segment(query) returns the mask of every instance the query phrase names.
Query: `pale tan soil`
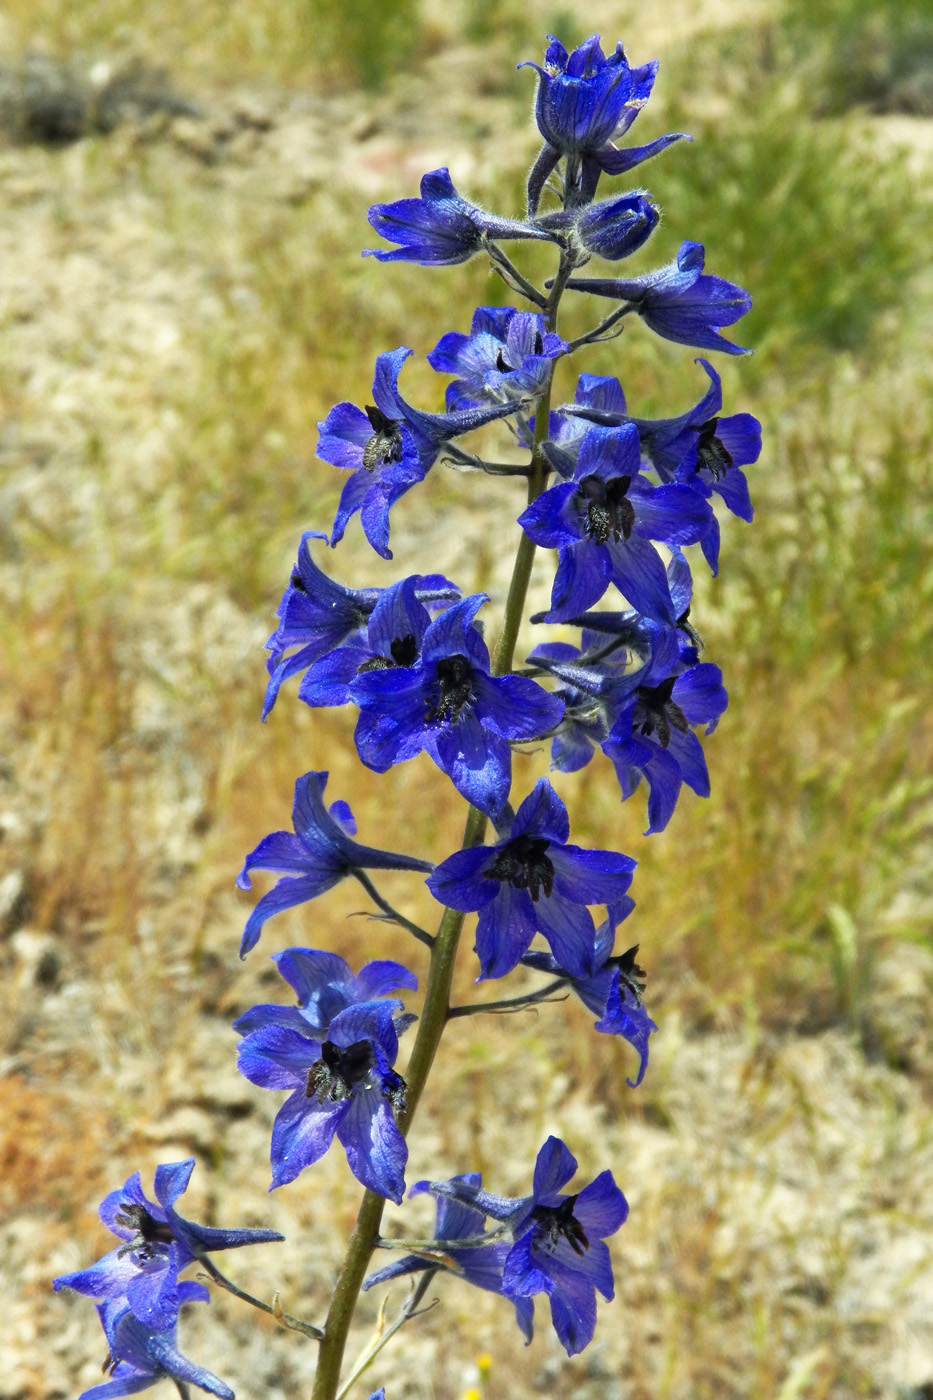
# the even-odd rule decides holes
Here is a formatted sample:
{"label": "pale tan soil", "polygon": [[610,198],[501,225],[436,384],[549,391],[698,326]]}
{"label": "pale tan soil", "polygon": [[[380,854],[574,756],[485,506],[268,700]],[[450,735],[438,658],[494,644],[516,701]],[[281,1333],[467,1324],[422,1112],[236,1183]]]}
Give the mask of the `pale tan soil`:
{"label": "pale tan soil", "polygon": [[[0,312],[6,421],[0,439],[0,591],[9,618],[51,583],[31,566],[30,541],[60,536],[127,581],[112,663],[125,716],[96,781],[125,785],[125,830],[88,830],[81,806],[58,811],[58,784],[70,761],[52,729],[5,753],[0,780],[0,914],[5,925],[0,1254],[5,1326],[0,1331],[0,1400],[68,1396],[99,1381],[102,1343],[88,1302],[49,1293],[50,1276],[83,1266],[109,1243],[92,1223],[96,1201],[132,1170],[197,1153],[189,1214],[200,1220],[281,1227],[290,1243],[220,1260],[246,1286],[310,1320],[320,1320],[359,1194],[338,1151],[291,1186],[265,1197],[268,1134],[279,1096],[256,1091],[236,1074],[230,1020],[252,1001],[280,996],[265,956],[301,934],[351,957],[413,955],[398,937],[342,919],[361,899],[341,890],[308,917],[269,930],[245,969],[234,958],[245,905],[231,890],[238,857],[270,826],[239,810],[235,832],[218,835],[204,818],[250,754],[267,745],[281,803],[297,770],[283,761],[280,741],[235,709],[221,739],[209,732],[217,692],[261,691],[261,653],[273,605],[252,615],[217,586],[153,574],[135,524],[145,517],[164,550],[187,503],[158,489],[177,448],[179,390],[195,375],[204,328],[230,333],[230,305],[241,306],[243,335],[260,312],[226,233],[249,204],[306,201],[310,217],[326,215],[333,179],[363,202],[410,190],[423,170],[447,162],[459,180],[482,176],[467,138],[430,142],[409,113],[387,120],[352,103],[247,92],[205,100],[207,115],[51,152],[37,147],[0,149]],[[585,1014],[570,1005],[504,1024],[458,1023],[413,1135],[409,1181],[481,1166],[492,1190],[523,1192],[537,1145],[553,1130],[571,1142],[587,1176],[611,1162],[633,1210],[613,1248],[619,1288],[585,1357],[568,1364],[538,1306],[538,1337],[525,1353],[505,1302],[441,1280],[441,1305],[402,1336],[372,1374],[390,1397],[454,1399],[476,1383],[479,1353],[494,1356],[488,1397],[560,1396],[582,1400],[708,1396],[906,1396],[933,1379],[933,1042],[929,1026],[933,954],[905,944],[877,970],[864,1015],[872,1035],[896,1047],[904,1071],[870,1060],[843,1029],[803,1038],[680,1033],[674,1008],[652,1007],[662,1026],[646,1084],[614,1114],[625,1055],[593,1037]],[[23,928],[16,913],[33,861],[49,857],[49,834],[81,842],[85,862],[119,870],[122,839],[148,873],[133,929],[69,924],[66,913],[52,932]],[[314,1344],[276,1330],[222,1294],[181,1325],[184,1350],[231,1381],[242,1399],[308,1393]],[[487,511],[504,489],[490,483],[426,565],[414,514],[392,524],[399,567],[433,567],[502,590],[501,552],[489,548]],[[214,215],[212,235],[182,248],[161,194],[204,199]],[[425,768],[392,780],[368,813],[394,832],[396,804],[434,780]],[[449,58],[431,73],[438,130],[462,131]],[[326,752],[341,724],[312,729],[299,719],[309,755],[345,779],[350,761]],[[65,710],[87,698],[75,671],[51,677]],[[683,3],[671,23],[708,24],[707,8]],[[361,553],[354,542],[340,561],[348,580]],[[13,733],[17,698],[7,693],[0,709]],[[379,1300],[371,1294],[360,1315],[371,1326]],[[283,821],[264,793],[258,811]]]}

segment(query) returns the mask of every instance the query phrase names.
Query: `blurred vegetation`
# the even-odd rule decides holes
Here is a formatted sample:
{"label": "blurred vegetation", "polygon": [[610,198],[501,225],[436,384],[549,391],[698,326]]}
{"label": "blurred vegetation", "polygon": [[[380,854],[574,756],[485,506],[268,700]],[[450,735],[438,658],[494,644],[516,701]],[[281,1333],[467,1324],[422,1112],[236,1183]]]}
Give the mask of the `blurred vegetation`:
{"label": "blurred vegetation", "polygon": [[825,0],[788,0],[783,32],[793,62],[799,65],[808,84],[813,109],[818,113],[838,115],[859,104],[875,112],[901,112],[925,116],[933,116],[933,10],[927,0]]}

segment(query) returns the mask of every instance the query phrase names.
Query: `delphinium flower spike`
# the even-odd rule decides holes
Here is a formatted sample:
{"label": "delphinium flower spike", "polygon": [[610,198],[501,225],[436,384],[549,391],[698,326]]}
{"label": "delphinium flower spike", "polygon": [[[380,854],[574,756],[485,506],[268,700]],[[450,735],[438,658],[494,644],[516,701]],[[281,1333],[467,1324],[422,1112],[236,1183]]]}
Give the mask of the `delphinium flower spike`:
{"label": "delphinium flower spike", "polygon": [[[611,1300],[615,1285],[606,1241],[625,1221],[629,1207],[611,1171],[568,1193],[578,1163],[560,1138],[551,1135],[538,1154],[529,1196],[494,1196],[476,1171],[415,1185],[438,1200],[431,1240],[382,1236],[383,1204],[403,1201],[412,1120],[447,1025],[478,1013],[522,1012],[573,992],[595,1018],[594,1032],[627,1040],[639,1057],[631,1087],[643,1082],[655,1023],[647,1013],[638,944],[614,951],[618,927],[633,909],[631,856],[572,844],[566,804],[545,778],[520,802],[512,793],[512,747],[549,741],[553,767],[568,775],[587,766],[598,748],[612,760],[624,798],[646,781],[650,834],[667,826],[684,783],[705,795],[710,783],[697,726],[711,732],[728,704],[720,668],[701,657],[686,548],[698,544],[715,573],[721,544],[712,495],[745,520],[753,514],[743,467],[758,459],[761,425],[749,414],[722,416],[722,383],[704,358],[709,387],[693,408],[667,419],[636,416],[617,377],[580,374],[573,403],[553,409],[555,376],[572,353],[619,336],[624,318],[637,316],[660,337],[707,351],[747,353],[720,334],[751,307],[742,287],[706,272],[703,244],[685,240],[672,264],[635,276],[578,274],[593,256],[618,264],[644,246],[659,223],[658,203],[645,189],[609,191],[596,202],[600,179],[620,176],[686,136],[670,132],[636,148],[621,144],[652,93],[658,63],[630,66],[620,42],[607,56],[596,34],[571,51],[551,35],[538,76],[535,115],[544,144],[529,175],[525,218],[489,213],[457,191],[445,166],[422,177],[420,196],[374,204],[368,222],[395,247],[365,251],[383,265],[457,266],[479,253],[528,309],[479,306],[467,334],[448,330],[427,357],[434,370],[451,376],[443,414],[418,410],[398,390],[407,346],[377,356],[370,405],[338,402],[319,425],[318,457],[347,473],[328,543],[338,547],[355,513],[374,552],[388,561],[391,508],[437,464],[523,481],[513,572],[506,589],[496,567],[482,568],[490,592],[464,593],[441,574],[408,573],[379,587],[344,587],[319,567],[319,531],[305,532],[270,641],[264,719],[288,678],[299,677],[298,698],[308,706],[356,706],[355,747],[365,767],[379,773],[426,752],[469,805],[461,847],[439,863],[360,844],[348,804],[323,800],[328,773],[310,770],[296,782],[292,830],[269,833],[247,857],[237,883],[246,890],[256,868],[281,876],[248,916],[240,954],[255,946],[267,918],[317,898],[349,875],[360,883],[379,914],[431,949],[418,1017],[396,995],[419,988],[416,974],[394,960],[369,960],[356,972],[329,948],[291,947],[273,956],[293,999],[252,1005],[235,1020],[239,1070],[256,1087],[285,1093],[271,1131],[272,1188],[283,1186],[320,1161],[336,1137],[365,1192],[323,1327],[301,1322],[223,1279],[209,1252],[279,1238],[275,1231],[213,1229],[184,1220],[174,1207],[190,1176],[191,1161],[159,1166],[152,1203],[134,1174],[101,1210],[122,1244],[94,1265],[55,1280],[99,1300],[113,1376],[83,1400],[113,1400],[167,1378],[234,1400],[228,1385],[182,1356],[174,1336],[180,1304],[207,1298],[203,1284],[178,1278],[196,1260],[212,1281],[314,1340],[319,1349],[313,1400],[343,1398],[399,1328],[418,1315],[429,1283],[447,1274],[510,1299],[527,1340],[531,1340],[535,1297],[546,1293],[559,1342],[574,1356],[594,1337],[597,1292]],[[492,1001],[450,1005],[466,913],[475,913],[480,979],[546,973],[542,987]],[[405,1305],[346,1371],[343,1358],[360,1288],[420,1274]],[[417,872],[444,908],[435,936],[393,909],[371,881],[371,870]],[[531,621],[581,630],[546,635],[516,673],[516,653],[538,546],[557,552],[549,609]],[[487,461],[458,445],[462,435],[497,422],[511,434],[525,461]],[[613,302],[611,310],[568,340],[557,320],[566,291]],[[499,245],[509,240],[553,257],[552,276],[538,287]],[[491,656],[477,614],[500,593],[505,605]],[[444,822],[426,801],[421,813],[391,812],[397,832]],[[374,1247],[404,1251],[366,1279]],[[417,1020],[411,1055],[398,1071],[399,1037]],[[625,601],[614,612],[596,608],[612,584]]]}

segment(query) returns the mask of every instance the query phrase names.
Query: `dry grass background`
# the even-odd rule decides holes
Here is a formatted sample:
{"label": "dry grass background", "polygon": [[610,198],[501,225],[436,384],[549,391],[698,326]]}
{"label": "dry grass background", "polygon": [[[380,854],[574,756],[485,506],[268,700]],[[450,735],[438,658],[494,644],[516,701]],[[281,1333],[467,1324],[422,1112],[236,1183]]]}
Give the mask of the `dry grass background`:
{"label": "dry grass background", "polygon": [[[403,811],[411,849],[441,857],[458,843],[462,817],[427,760],[372,781],[352,758],[350,716],[307,712],[287,692],[262,728],[263,644],[302,529],[329,523],[340,483],[314,456],[316,422],[338,398],[366,399],[374,354],[402,342],[421,354],[499,291],[479,263],[436,273],[361,262],[367,202],[412,193],[422,172],[444,162],[474,198],[515,206],[534,141],[525,123],[532,80],[512,65],[539,52],[542,33],[624,35],[631,57],[663,59],[645,130],[691,129],[697,138],[644,170],[667,216],[646,266],[692,236],[707,243],[710,269],[750,286],[757,309],[739,329],[756,359],[723,366],[727,405],[762,417],[767,447],[752,477],[756,525],[725,522],[722,579],[698,583],[698,624],[729,685],[732,706],[710,746],[712,801],[683,800],[667,834],[645,841],[640,798],[620,807],[605,764],[558,781],[582,843],[609,844],[639,858],[631,936],[641,942],[659,1032],[644,1086],[627,1090],[628,1057],[570,1003],[518,1018],[454,1023],[413,1133],[410,1179],[481,1167],[494,1190],[521,1192],[542,1137],[560,1132],[590,1173],[611,1162],[633,1210],[614,1247],[619,1291],[586,1355],[568,1364],[544,1320],[526,1353],[504,1302],[441,1280],[441,1305],[400,1336],[377,1370],[391,1397],[555,1396],[642,1400],[922,1397],[933,1388],[933,1117],[930,643],[930,290],[923,181],[930,171],[930,118],[855,109],[824,116],[839,25],[862,23],[864,0],[822,0],[806,10],[728,0],[592,6],[585,16],[516,5],[378,9],[278,3],[176,5],[9,0],[0,19],[0,113],[20,110],[26,53],[65,63],[89,128],[81,140],[31,144],[15,119],[0,150],[0,531],[2,1066],[0,1145],[0,1269],[8,1299],[0,1352],[0,1397],[67,1396],[94,1382],[103,1348],[88,1303],[50,1294],[48,1280],[105,1248],[95,1202],[131,1171],[195,1152],[194,1218],[281,1226],[290,1241],[230,1264],[244,1284],[313,1320],[322,1316],[359,1194],[337,1153],[271,1198],[263,1195],[273,1099],[237,1078],[230,1021],[250,1003],[280,995],[266,954],[297,941],[334,947],[355,964],[369,956],[422,957],[396,934],[352,916],[361,900],[346,888],[270,926],[247,965],[234,956],[248,901],[231,887],[245,851],[287,820],[295,775],[327,766],[334,795],[351,800],[365,842],[393,844]],[[392,567],[367,555],[354,528],[328,567],[354,584],[435,566],[500,602],[515,541],[513,488],[437,474],[394,512]],[[185,1350],[228,1378],[242,1397],[306,1392],[314,1346],[220,1297],[181,1324]],[[700,386],[688,350],[652,343],[637,327],[585,367],[620,374],[640,413],[661,415],[693,402]],[[128,72],[151,93],[157,66],[198,115],[142,102],[106,131],[91,120],[101,91]],[[439,392],[423,361],[405,369],[410,397],[433,406]],[[400,877],[386,889],[427,920],[433,901]],[[544,753],[515,759],[522,785],[547,770]],[[474,968],[466,947],[457,996],[469,995]],[[360,1344],[379,1307],[371,1294],[361,1310]],[[546,598],[549,561],[540,559],[533,587]]]}

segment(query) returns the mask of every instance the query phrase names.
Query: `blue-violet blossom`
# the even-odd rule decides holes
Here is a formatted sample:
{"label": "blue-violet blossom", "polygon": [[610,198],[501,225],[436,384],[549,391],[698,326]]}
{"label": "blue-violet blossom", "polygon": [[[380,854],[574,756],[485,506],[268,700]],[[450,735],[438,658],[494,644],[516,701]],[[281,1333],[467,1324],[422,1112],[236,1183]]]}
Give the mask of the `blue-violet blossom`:
{"label": "blue-violet blossom", "polygon": [[544,318],[540,313],[520,312],[511,307],[479,307],[474,311],[469,335],[457,332],[447,332],[426,358],[436,371],[459,376],[446,390],[447,407],[451,411],[485,403],[524,400],[540,395],[547,386],[553,360],[567,352],[567,345],[560,336],[546,329]]}
{"label": "blue-violet blossom", "polygon": [[396,986],[416,987],[417,979],[397,963],[368,964],[351,985],[344,960],[315,950],[293,950],[276,961],[281,973],[299,993],[299,1016],[279,1017],[274,1007],[256,1007],[237,1020],[234,1029],[245,1034],[238,1051],[238,1067],[244,1076],[259,1087],[292,1091],[276,1116],[271,1141],[272,1189],[290,1181],[325,1154],[335,1135],[344,1147],[351,1171],[364,1186],[398,1203],[403,1195],[407,1147],[393,1116],[405,1107],[405,1081],[392,1069],[398,1052],[398,1034],[413,1018],[400,1012],[402,1003],[383,994]]}
{"label": "blue-violet blossom", "polygon": [[533,62],[519,65],[535,67],[540,77],[535,106],[537,124],[546,144],[533,166],[528,183],[528,213],[535,213],[545,183],[562,156],[568,157],[564,182],[566,206],[591,202],[601,173],[620,175],[681,139],[692,139],[681,133],[667,134],[642,147],[618,149],[614,143],[623,137],[649,99],[657,71],[657,60],[631,69],[620,41],[608,60],[600,47],[600,35],[593,35],[571,53],[551,35],[543,67]]}
{"label": "blue-violet blossom", "polygon": [[[261,718],[265,721],[273,707],[282,683],[355,636],[365,626],[384,590],[377,588],[352,589],[334,582],[314,563],[309,542],[313,539],[328,540],[323,532],[308,530],[302,536],[295,565],[277,611],[279,625],[265,644],[270,653],[267,664],[270,675]],[[421,602],[442,604],[460,597],[460,589],[440,575],[415,576],[415,597]],[[300,686],[299,697],[305,699]]]}
{"label": "blue-violet blossom", "polygon": [[351,473],[342,491],[330,541],[335,546],[343,537],[348,520],[359,510],[364,534],[375,551],[388,560],[389,514],[392,505],[415,484],[422,481],[448,441],[487,423],[516,412],[516,403],[490,404],[445,414],[427,414],[406,403],[398,391],[398,379],[403,363],[413,351],[404,346],[377,356],[373,387],[374,404],[363,410],[346,401],[336,405],[319,425],[317,457]]}
{"label": "blue-violet blossom", "polygon": [[454,265],[466,261],[483,249],[488,239],[548,239],[552,235],[537,225],[504,218],[488,213],[462,197],[453,186],[447,167],[424,174],[420,183],[420,198],[407,198],[385,204],[376,204],[369,209],[368,220],[373,229],[388,241],[400,245],[392,250],[365,249],[362,256],[372,256],[383,262],[406,261],[426,266]]}
{"label": "blue-violet blossom", "polygon": [[261,898],[246,923],[240,947],[240,958],[244,957],[258,942],[264,922],[273,915],[317,897],[346,877],[361,869],[393,869],[426,872],[433,868],[430,863],[406,855],[387,852],[361,845],[353,840],[356,825],[349,806],[341,800],[325,807],[323,796],[328,773],[310,771],[296,781],[293,808],[293,833],[278,831],[266,836],[246,858],[236,884],[245,891],[251,888],[249,871],[259,869],[289,873]]}
{"label": "blue-violet blossom", "polygon": [[419,1183],[420,1188],[461,1201],[506,1224],[514,1241],[503,1267],[503,1293],[510,1298],[530,1298],[541,1292],[548,1294],[555,1331],[570,1356],[581,1352],[593,1337],[596,1318],[596,1288],[609,1301],[614,1295],[612,1268],[605,1238],[617,1231],[628,1216],[628,1204],[608,1170],[577,1193],[568,1196],[559,1191],[575,1174],[578,1163],[561,1140],[551,1135],[540,1150],[535,1165],[532,1194],[521,1199],[498,1197],[457,1177],[445,1182]]}
{"label": "blue-violet blossom", "polygon": [[97,1300],[124,1300],[140,1323],[159,1329],[173,1327],[183,1297],[207,1297],[204,1290],[192,1295],[189,1285],[179,1284],[178,1275],[188,1265],[208,1252],[285,1239],[279,1232],[267,1229],[226,1229],[204,1226],[185,1219],[175,1210],[175,1203],[186,1189],[196,1162],[194,1158],[158,1166],[154,1178],[155,1202],[148,1199],[142,1189],[139,1171],[132,1174],[122,1187],[106,1195],[98,1210],[102,1223],[124,1243],[86,1269],[58,1276],[53,1284],[56,1291],[67,1287]]}
{"label": "blue-violet blossom", "polygon": [[702,746],[690,726],[705,723],[707,735],[713,731],[728,702],[719,667],[703,661],[678,675],[665,673],[666,668],[649,665],[638,687],[633,690],[602,746],[615,768],[624,800],[631,796],[643,777],[649,786],[647,835],[663,830],[671,819],[683,782],[701,797],[710,796],[709,774]]}
{"label": "blue-violet blossom", "polygon": [[[503,1265],[511,1247],[510,1243],[500,1238],[484,1243],[475,1243],[485,1231],[485,1218],[481,1211],[463,1202],[439,1195],[436,1200],[436,1221],[433,1239],[438,1244],[437,1253],[404,1256],[368,1276],[362,1286],[364,1291],[395,1278],[441,1267],[474,1286],[496,1293],[502,1293]],[[533,1304],[526,1298],[511,1299],[515,1307],[518,1324],[529,1343],[532,1336]],[[481,1173],[467,1173],[452,1179],[453,1183],[462,1183],[469,1188],[481,1187]],[[411,1188],[410,1196],[427,1191],[427,1183],[422,1182]],[[475,1242],[458,1247],[458,1240]]]}
{"label": "blue-violet blossom", "polygon": [[439,864],[427,882],[436,899],[453,909],[479,913],[475,945],[483,978],[504,976],[518,964],[538,930],[544,935],[559,963],[576,977],[592,976],[596,970],[595,927],[587,905],[612,903],[627,894],[636,862],[626,855],[603,850],[584,850],[568,843],[569,823],[566,807],[548,781],[542,778],[518,809],[512,822],[502,824],[496,845],[461,849]]}
{"label": "blue-violet blossom", "polygon": [[[143,1390],[164,1378],[170,1378],[181,1385],[192,1384],[224,1400],[234,1400],[234,1391],[214,1374],[183,1356],[178,1349],[175,1326],[149,1327],[140,1321],[121,1298],[98,1304],[98,1311],[108,1344],[108,1357],[104,1368],[112,1379],[83,1391],[78,1400],[111,1400]],[[182,1283],[178,1302],[207,1301],[207,1291],[198,1283]]]}
{"label": "blue-violet blossom", "polygon": [[432,622],[422,640],[421,659],[415,666],[364,672],[349,687],[350,696],[361,709],[354,738],[363,763],[379,773],[425,750],[448,775],[458,791],[484,813],[496,818],[506,802],[511,779],[510,741],[530,740],[548,732],[560,721],[564,705],[528,678],[491,675],[488,649],[472,620],[488,595],[474,594],[453,605]]}
{"label": "blue-violet blossom", "polygon": [[634,909],[634,901],[626,897],[607,909],[607,919],[597,931],[595,947],[595,970],[592,976],[580,978],[570,973],[551,955],[540,952],[527,952],[522,959],[523,964],[566,980],[585,1006],[598,1017],[594,1027],[600,1032],[619,1036],[629,1042],[640,1056],[637,1078],[625,1080],[630,1087],[637,1088],[643,1080],[648,1065],[648,1043],[650,1034],[658,1028],[648,1015],[642,1000],[646,975],[636,962],[638,944],[617,955],[612,954],[616,927]]}
{"label": "blue-violet blossom", "polygon": [[683,241],[675,262],[636,278],[570,278],[567,283],[568,288],[629,303],[650,328],[661,337],[678,343],[736,355],[753,353],[719,335],[719,327],[732,325],[751,309],[751,298],[744,289],[722,278],[703,274],[705,255],[703,245],[692,241]]}
{"label": "blue-violet blossom", "polygon": [[656,621],[672,624],[677,620],[664,563],[650,540],[680,546],[700,540],[712,515],[707,501],[688,488],[676,485],[655,487],[640,475],[640,448],[637,430],[629,423],[617,428],[590,427],[581,441],[574,478],[545,490],[519,517],[519,523],[534,543],[559,550],[548,622],[565,621],[593,605],[613,582],[635,609]]}

